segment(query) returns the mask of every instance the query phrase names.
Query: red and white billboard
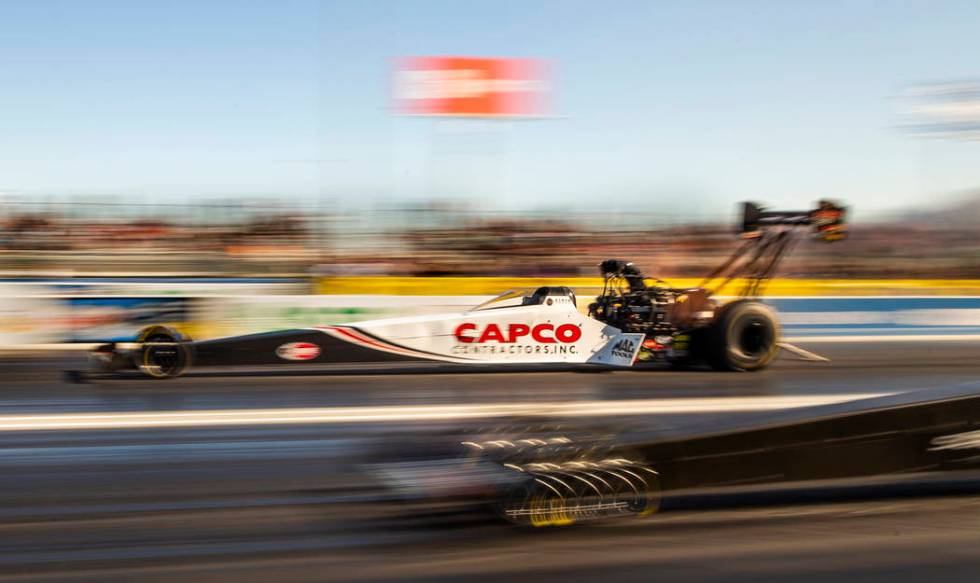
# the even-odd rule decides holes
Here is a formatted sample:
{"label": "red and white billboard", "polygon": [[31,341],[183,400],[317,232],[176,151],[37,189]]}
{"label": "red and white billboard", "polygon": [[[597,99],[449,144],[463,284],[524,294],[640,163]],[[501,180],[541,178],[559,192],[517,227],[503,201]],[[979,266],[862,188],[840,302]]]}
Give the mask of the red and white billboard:
{"label": "red and white billboard", "polygon": [[394,72],[394,107],[397,112],[408,115],[453,116],[484,116],[517,117],[544,115],[549,88],[546,62],[536,59],[512,58],[432,57],[409,57],[397,60]]}

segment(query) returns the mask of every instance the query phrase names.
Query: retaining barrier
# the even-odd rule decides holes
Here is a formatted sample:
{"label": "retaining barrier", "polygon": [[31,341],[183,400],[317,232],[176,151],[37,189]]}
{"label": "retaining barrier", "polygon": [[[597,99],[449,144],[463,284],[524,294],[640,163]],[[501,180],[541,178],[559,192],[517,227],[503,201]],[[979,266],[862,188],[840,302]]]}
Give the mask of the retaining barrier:
{"label": "retaining barrier", "polygon": [[[67,344],[133,340],[138,329],[150,323],[168,323],[199,339],[280,329],[349,322],[389,317],[464,311],[493,296],[463,293],[489,289],[493,291],[570,283],[578,289],[580,307],[583,311],[601,284],[600,279],[444,278],[358,278],[323,278],[318,285],[319,291],[359,289],[357,294],[308,295],[300,293],[302,282],[249,281],[167,282],[98,282],[94,288],[78,288],[76,283],[24,282],[0,282],[0,349],[39,345],[60,348]],[[785,336],[797,338],[955,336],[980,335],[980,281],[886,281],[778,280],[769,289],[773,295],[766,298],[780,313]],[[813,290],[844,290],[852,293],[800,295]],[[437,285],[444,293],[428,295],[414,293]],[[866,293],[877,290],[903,290],[903,295]],[[671,283],[680,287],[697,282],[680,280]],[[973,293],[952,295],[947,292],[965,289]],[[390,294],[394,288],[405,295]],[[389,294],[371,293],[385,289]],[[787,289],[796,293],[775,293]]]}

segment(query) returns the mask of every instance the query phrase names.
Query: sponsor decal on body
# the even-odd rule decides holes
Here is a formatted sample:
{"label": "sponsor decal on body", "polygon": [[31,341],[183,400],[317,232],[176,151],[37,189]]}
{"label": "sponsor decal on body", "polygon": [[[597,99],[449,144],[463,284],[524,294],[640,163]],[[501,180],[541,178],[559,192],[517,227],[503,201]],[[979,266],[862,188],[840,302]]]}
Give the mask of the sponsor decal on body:
{"label": "sponsor decal on body", "polygon": [[307,342],[293,342],[281,345],[276,350],[276,355],[284,360],[297,361],[304,361],[314,359],[320,355],[321,351],[318,345]]}
{"label": "sponsor decal on body", "polygon": [[611,351],[614,356],[627,359],[632,359],[636,347],[632,340],[625,338],[618,341],[613,347]]}
{"label": "sponsor decal on body", "polygon": [[[567,321],[554,323],[489,322],[476,320],[456,320],[448,330],[437,326],[425,326],[409,334],[403,329],[391,330],[386,326],[360,328],[353,326],[325,326],[316,328],[338,339],[367,348],[421,359],[460,362],[495,360],[514,360],[530,362],[556,362],[580,359],[587,346],[582,345],[588,331],[582,324]],[[397,336],[398,342],[388,339],[392,335]]]}
{"label": "sponsor decal on body", "polygon": [[577,347],[573,344],[582,338],[581,326],[569,323],[558,325],[547,323],[541,323],[534,325],[515,323],[500,325],[493,323],[482,325],[470,322],[463,322],[454,329],[454,336],[458,344],[452,348],[453,354],[493,353],[500,354],[577,354]]}

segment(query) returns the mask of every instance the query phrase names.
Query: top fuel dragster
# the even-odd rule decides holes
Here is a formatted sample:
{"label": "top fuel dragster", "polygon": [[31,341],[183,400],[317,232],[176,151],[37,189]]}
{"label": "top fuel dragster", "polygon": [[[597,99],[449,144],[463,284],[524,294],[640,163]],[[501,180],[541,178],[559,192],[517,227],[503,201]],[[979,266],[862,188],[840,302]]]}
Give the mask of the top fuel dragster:
{"label": "top fuel dragster", "polygon": [[[607,259],[599,265],[605,282],[601,294],[588,307],[587,315],[578,310],[575,293],[569,287],[542,287],[530,294],[508,293],[463,313],[373,320],[354,324],[295,329],[193,342],[169,326],[152,325],[143,329],[134,343],[101,345],[90,354],[98,372],[138,371],[152,378],[173,378],[194,367],[418,361],[484,365],[535,364],[569,364],[630,367],[642,362],[664,361],[680,365],[703,363],[720,370],[754,371],[767,367],[779,349],[779,326],[775,311],[757,299],[778,263],[802,231],[808,229],[821,241],[836,241],[846,236],[846,209],[824,200],[810,211],[767,211],[752,203],[744,203],[739,229],[744,241],[729,259],[706,277],[699,287],[680,289],[649,280],[633,263]],[[722,304],[715,298],[732,281],[743,282],[737,300]]]}

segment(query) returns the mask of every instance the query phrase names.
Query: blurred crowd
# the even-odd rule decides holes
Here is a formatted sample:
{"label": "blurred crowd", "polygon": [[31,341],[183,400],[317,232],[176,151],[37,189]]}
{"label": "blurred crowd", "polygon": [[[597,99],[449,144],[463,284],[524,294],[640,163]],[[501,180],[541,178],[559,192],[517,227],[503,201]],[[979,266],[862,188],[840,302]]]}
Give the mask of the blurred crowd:
{"label": "blurred crowd", "polygon": [[[612,257],[633,260],[649,274],[664,277],[695,277],[707,273],[735,250],[739,239],[731,224],[687,224],[655,215],[626,217],[564,214],[560,219],[536,214],[490,214],[464,209],[435,207],[378,211],[305,213],[254,206],[247,212],[223,213],[185,207],[183,214],[149,213],[127,219],[113,218],[109,208],[102,214],[66,212],[66,206],[39,210],[7,205],[0,216],[0,269],[7,275],[58,273],[93,274],[241,275],[270,274],[466,276],[592,276],[601,260]],[[980,244],[971,225],[921,217],[915,221],[898,220],[853,225],[850,238],[834,245],[804,239],[780,268],[783,276],[827,278],[980,278]]]}

